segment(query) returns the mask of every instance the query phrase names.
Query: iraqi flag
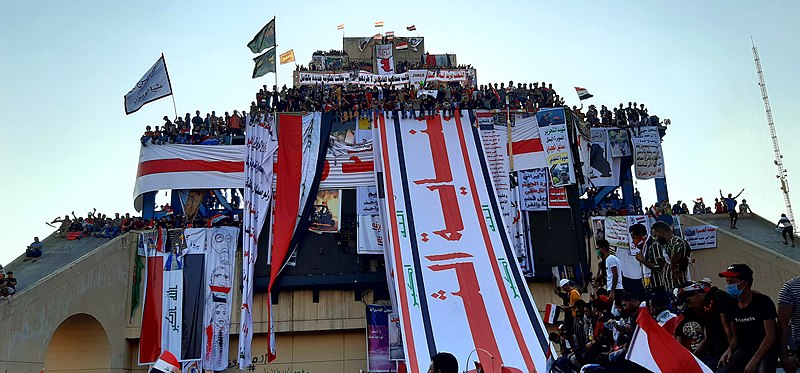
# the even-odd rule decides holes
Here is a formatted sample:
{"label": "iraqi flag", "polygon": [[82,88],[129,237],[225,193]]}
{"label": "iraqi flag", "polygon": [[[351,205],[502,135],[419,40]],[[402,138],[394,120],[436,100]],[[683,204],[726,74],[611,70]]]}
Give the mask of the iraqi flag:
{"label": "iraqi flag", "polygon": [[544,321],[550,324],[554,324],[557,322],[562,310],[560,306],[553,304],[546,304],[545,309]]}
{"label": "iraqi flag", "polygon": [[548,167],[535,116],[531,116],[523,118],[517,117],[512,132],[512,146],[508,149],[509,153],[513,154],[514,170],[524,170],[537,168]]}
{"label": "iraqi flag", "polygon": [[168,351],[164,351],[149,371],[149,373],[176,373],[181,372],[181,365],[175,355]]}
{"label": "iraqi flag", "polygon": [[170,189],[216,189],[241,188],[245,183],[244,169],[246,156],[246,147],[242,145],[216,146],[172,144],[168,145],[158,145],[142,146],[140,153],[139,162],[134,190],[134,207],[141,212],[143,204],[143,195],[148,192]]}
{"label": "iraqi flag", "polygon": [[407,31],[416,31],[416,29],[415,25],[411,25],[406,27]]}
{"label": "iraqi flag", "polygon": [[409,45],[407,42],[401,42],[397,44],[396,44],[395,48],[398,50],[404,50],[408,49]]}
{"label": "iraqi flag", "polygon": [[625,358],[653,372],[659,373],[664,372],[701,373],[712,373],[712,370],[678,342],[663,328],[654,320],[646,308],[640,308],[637,320],[638,327],[635,331],[628,351]]}
{"label": "iraqi flag", "polygon": [[319,186],[326,158],[328,141],[333,117],[331,112],[323,113],[316,112],[304,115],[294,114],[278,114],[278,162],[274,172],[277,177],[272,235],[272,248],[270,260],[270,274],[267,301],[270,324],[268,336],[269,356],[270,363],[276,358],[275,343],[270,297],[272,288],[280,272],[284,268],[290,253],[290,248],[295,247],[300,235],[306,231],[310,223],[309,217]]}
{"label": "iraqi flag", "polygon": [[593,97],[593,95],[589,93],[587,89],[580,87],[575,87],[575,89],[578,95],[580,100],[584,100]]}

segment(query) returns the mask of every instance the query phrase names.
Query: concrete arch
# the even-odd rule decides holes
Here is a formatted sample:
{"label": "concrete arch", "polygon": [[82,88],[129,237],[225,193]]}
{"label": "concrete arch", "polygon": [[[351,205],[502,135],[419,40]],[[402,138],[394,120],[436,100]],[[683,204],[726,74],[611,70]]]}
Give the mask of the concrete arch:
{"label": "concrete arch", "polygon": [[49,373],[53,372],[64,373],[106,373],[110,371],[111,365],[111,357],[108,337],[101,323],[91,315],[82,313],[73,315],[66,319],[58,326],[50,340],[48,345],[44,363],[44,371]]}

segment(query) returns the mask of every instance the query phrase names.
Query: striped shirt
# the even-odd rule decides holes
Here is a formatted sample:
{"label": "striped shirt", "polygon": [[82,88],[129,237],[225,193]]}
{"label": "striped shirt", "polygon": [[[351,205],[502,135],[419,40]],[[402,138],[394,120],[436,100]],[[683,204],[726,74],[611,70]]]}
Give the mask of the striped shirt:
{"label": "striped shirt", "polygon": [[800,341],[800,276],[799,276],[787,281],[782,287],[778,295],[778,304],[791,305],[793,308],[790,320],[791,334],[792,339],[796,341]]}

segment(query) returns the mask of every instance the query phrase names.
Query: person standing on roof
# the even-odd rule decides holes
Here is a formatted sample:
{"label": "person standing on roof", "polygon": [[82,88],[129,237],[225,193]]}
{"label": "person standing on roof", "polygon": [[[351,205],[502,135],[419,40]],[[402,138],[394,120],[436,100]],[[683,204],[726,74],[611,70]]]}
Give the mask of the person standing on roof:
{"label": "person standing on roof", "polygon": [[781,217],[776,225],[776,228],[782,228],[781,233],[784,240],[783,245],[787,245],[788,243],[787,235],[791,240],[791,246],[795,248],[794,242],[794,238],[792,222],[790,220],[785,214],[781,214]]}
{"label": "person standing on roof", "polygon": [[719,192],[725,206],[730,217],[730,229],[737,229],[736,224],[738,220],[738,214],[736,210],[737,201],[735,200],[744,192],[744,187],[737,196],[732,196],[732,193],[728,193],[727,197],[724,197],[721,190]]}

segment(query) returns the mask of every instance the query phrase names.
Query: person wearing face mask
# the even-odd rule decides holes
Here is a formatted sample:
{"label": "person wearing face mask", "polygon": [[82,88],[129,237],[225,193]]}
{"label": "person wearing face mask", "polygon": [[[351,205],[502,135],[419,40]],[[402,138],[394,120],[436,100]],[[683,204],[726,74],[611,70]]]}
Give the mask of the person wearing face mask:
{"label": "person wearing face mask", "polygon": [[752,290],[753,278],[753,271],[747,264],[732,264],[724,271],[718,274],[726,280],[726,291],[735,299],[731,308],[728,320],[731,326],[733,336],[729,347],[720,359],[718,373],[740,372],[753,373],[775,372],[777,367],[778,351],[776,340],[776,321],[777,313],[775,304],[768,296]]}

